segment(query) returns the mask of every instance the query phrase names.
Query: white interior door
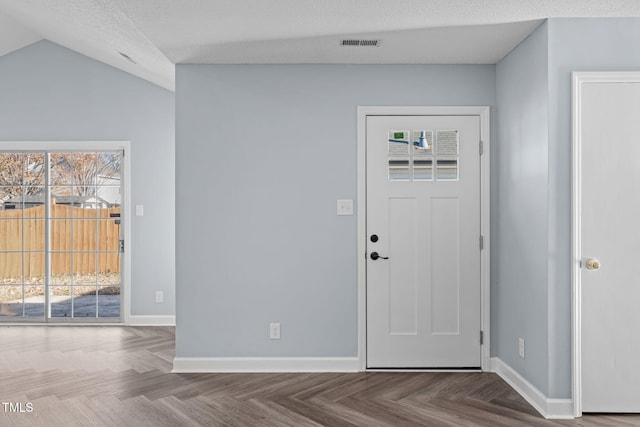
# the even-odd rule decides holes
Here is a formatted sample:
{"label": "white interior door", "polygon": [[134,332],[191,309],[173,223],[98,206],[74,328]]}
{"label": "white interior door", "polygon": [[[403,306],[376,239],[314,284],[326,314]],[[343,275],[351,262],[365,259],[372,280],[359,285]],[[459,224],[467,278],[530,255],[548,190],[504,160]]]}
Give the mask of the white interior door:
{"label": "white interior door", "polygon": [[367,116],[366,126],[367,180],[367,368],[468,368],[481,366],[480,321],[481,274],[480,267],[480,116]]}
{"label": "white interior door", "polygon": [[582,299],[581,357],[582,361],[582,411],[587,412],[640,412],[640,372],[638,365],[640,350],[640,281],[637,268],[640,257],[640,137],[640,81],[627,83],[591,82],[582,84],[580,108],[581,162],[580,252],[581,264],[580,276]]}

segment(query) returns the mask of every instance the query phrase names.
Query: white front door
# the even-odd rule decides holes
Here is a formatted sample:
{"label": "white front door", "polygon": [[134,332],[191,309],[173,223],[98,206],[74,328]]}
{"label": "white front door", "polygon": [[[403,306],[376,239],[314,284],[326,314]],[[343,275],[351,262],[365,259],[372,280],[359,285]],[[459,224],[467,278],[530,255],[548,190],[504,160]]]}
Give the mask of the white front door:
{"label": "white front door", "polygon": [[590,82],[582,84],[580,108],[581,162],[581,213],[580,228],[581,242],[577,256],[581,262],[580,277],[582,297],[582,350],[582,412],[640,412],[640,372],[638,365],[640,350],[640,282],[638,271],[640,250],[640,74],[637,81],[621,83],[609,82]]}
{"label": "white front door", "polygon": [[367,244],[366,297],[367,319],[367,368],[479,368],[481,364],[480,321],[481,295],[480,240],[480,116],[437,116],[366,116],[367,214],[366,222]]}

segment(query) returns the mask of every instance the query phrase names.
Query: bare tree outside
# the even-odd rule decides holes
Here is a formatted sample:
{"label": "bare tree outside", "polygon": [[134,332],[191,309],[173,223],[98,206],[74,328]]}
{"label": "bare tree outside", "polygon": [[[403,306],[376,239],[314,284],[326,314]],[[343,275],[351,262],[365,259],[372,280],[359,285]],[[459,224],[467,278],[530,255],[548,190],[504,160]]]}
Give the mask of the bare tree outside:
{"label": "bare tree outside", "polygon": [[45,157],[44,153],[0,153],[0,200],[6,200],[15,197],[19,197],[23,195],[34,195],[42,192],[45,181],[44,172],[45,174]]}
{"label": "bare tree outside", "polygon": [[[120,156],[116,153],[51,153],[50,158],[50,185],[57,186],[56,192],[58,196],[96,196],[96,187],[119,175],[120,165]],[[45,182],[45,153],[0,153],[0,202],[24,196],[43,194]]]}
{"label": "bare tree outside", "polygon": [[67,187],[69,194],[60,194],[58,195],[92,196],[96,196],[96,186],[100,186],[108,179],[114,177],[120,169],[120,156],[115,153],[52,153],[50,158],[51,166],[51,171],[50,175],[51,185]]}

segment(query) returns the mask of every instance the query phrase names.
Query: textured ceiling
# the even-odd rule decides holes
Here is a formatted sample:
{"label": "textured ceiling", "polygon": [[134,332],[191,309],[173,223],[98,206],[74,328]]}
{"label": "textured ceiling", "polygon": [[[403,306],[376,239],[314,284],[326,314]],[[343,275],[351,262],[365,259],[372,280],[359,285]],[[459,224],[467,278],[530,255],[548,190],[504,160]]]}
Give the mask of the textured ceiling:
{"label": "textured ceiling", "polygon": [[[360,64],[364,63],[447,64],[494,64],[535,29],[543,21],[527,21],[516,23],[475,26],[463,26],[380,32],[335,35],[288,39],[239,41],[202,46],[184,47],[177,50],[166,48],[165,53],[177,63],[342,63]],[[342,38],[353,39],[380,40],[379,47],[369,47],[339,46]]]}
{"label": "textured ceiling", "polygon": [[[0,0],[0,55],[19,48],[40,38],[45,38],[170,89],[174,87],[174,63],[495,63],[526,37],[543,19],[551,17],[617,17],[640,16],[640,0],[314,0]],[[338,46],[341,38],[371,38],[383,40],[380,47],[355,48]],[[135,66],[117,53],[123,52],[136,61]]]}
{"label": "textured ceiling", "polygon": [[[174,66],[167,58],[111,0],[0,0],[0,11],[9,14],[24,25],[35,30],[44,38],[133,74],[171,90],[174,88]],[[134,65],[117,52],[123,52],[138,63]]]}
{"label": "textured ceiling", "polygon": [[3,14],[0,11],[0,56],[1,56],[23,47],[41,39],[42,38],[39,34],[8,16]]}

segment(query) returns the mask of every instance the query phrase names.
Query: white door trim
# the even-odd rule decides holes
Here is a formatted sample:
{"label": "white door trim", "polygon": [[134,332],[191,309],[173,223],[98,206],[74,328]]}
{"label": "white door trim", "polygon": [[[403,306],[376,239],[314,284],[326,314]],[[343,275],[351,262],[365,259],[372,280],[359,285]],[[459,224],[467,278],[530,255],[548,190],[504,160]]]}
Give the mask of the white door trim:
{"label": "white door trim", "polygon": [[131,317],[131,251],[132,246],[131,219],[131,205],[130,201],[131,193],[131,164],[130,141],[0,141],[0,150],[13,151],[32,150],[36,151],[65,150],[75,151],[100,150],[123,150],[123,181],[122,185],[124,194],[122,196],[122,205],[121,209],[124,222],[124,237],[125,241],[124,262],[125,263],[122,280],[122,285],[124,292],[124,303],[122,309],[121,318],[124,324],[129,324]]}
{"label": "white door trim", "polygon": [[357,110],[357,143],[358,147],[357,158],[357,229],[358,242],[357,246],[358,302],[358,356],[360,371],[366,371],[366,117],[379,115],[390,116],[424,115],[461,116],[475,115],[480,117],[481,128],[480,135],[483,146],[483,153],[480,158],[481,164],[481,234],[484,238],[484,248],[481,252],[481,326],[484,336],[481,354],[481,367],[483,371],[490,371],[490,235],[490,108],[486,106],[442,107],[408,107],[360,106]]}
{"label": "white door trim", "polygon": [[584,83],[640,83],[640,72],[572,72],[572,164],[573,168],[572,185],[572,256],[571,261],[572,289],[572,393],[574,404],[574,417],[582,417],[582,359],[581,355],[582,307],[581,268],[580,263],[582,255],[580,250],[581,246],[581,190],[582,168],[581,159],[582,137],[581,130],[582,102],[582,89]]}

